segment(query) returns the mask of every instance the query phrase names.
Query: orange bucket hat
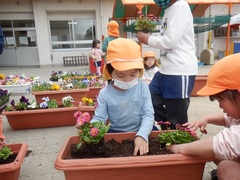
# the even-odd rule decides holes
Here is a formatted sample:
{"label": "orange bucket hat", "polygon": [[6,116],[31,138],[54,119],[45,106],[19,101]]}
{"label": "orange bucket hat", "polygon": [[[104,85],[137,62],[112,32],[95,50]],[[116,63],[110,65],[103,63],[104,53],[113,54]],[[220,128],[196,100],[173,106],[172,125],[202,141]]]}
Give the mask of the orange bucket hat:
{"label": "orange bucket hat", "polygon": [[143,58],[144,59],[147,57],[154,57],[156,60],[156,56],[155,52],[151,51],[147,51],[149,52],[144,53]]}
{"label": "orange bucket hat", "polygon": [[240,73],[240,52],[236,54],[230,55],[223,58],[214,64],[209,73],[208,76],[206,85],[202,89],[197,92],[198,95],[204,96],[208,96],[217,94],[225,90],[236,90],[240,89],[240,79],[239,81]]}
{"label": "orange bucket hat", "polygon": [[[109,42],[107,50],[106,62],[107,64],[111,64],[113,68],[119,71],[124,71],[134,69],[141,69],[140,76],[142,75],[142,71],[144,67],[143,64],[143,60],[141,56],[140,46],[134,41],[130,39],[123,38],[119,38]],[[111,79],[112,79],[112,77],[108,72],[105,64],[103,72],[103,77],[104,81]]]}
{"label": "orange bucket hat", "polygon": [[108,28],[108,35],[110,36],[119,37],[119,24],[115,21],[113,20],[109,22],[107,26]]}

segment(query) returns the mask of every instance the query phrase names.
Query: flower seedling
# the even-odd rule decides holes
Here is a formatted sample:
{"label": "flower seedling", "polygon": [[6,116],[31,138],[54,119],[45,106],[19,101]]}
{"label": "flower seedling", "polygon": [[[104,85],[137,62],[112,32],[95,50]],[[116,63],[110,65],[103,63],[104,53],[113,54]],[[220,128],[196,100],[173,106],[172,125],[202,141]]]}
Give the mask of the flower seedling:
{"label": "flower seedling", "polygon": [[138,20],[135,23],[135,30],[145,32],[150,32],[156,30],[156,25],[158,24],[154,23],[154,20],[155,18],[153,14],[149,14],[145,16],[142,13],[142,11],[138,11],[137,13],[139,17],[138,16]]}
{"label": "flower seedling", "polygon": [[94,106],[95,104],[95,103],[92,98],[83,97],[82,100],[83,103],[89,106]]}
{"label": "flower seedling", "polygon": [[90,144],[95,144],[99,143],[99,141],[103,139],[104,135],[106,134],[110,127],[109,126],[111,125],[106,125],[104,122],[100,121],[90,123],[90,116],[88,112],[81,113],[83,112],[79,111],[78,111],[74,113],[74,117],[76,118],[77,122],[76,127],[78,130],[81,141],[77,146],[80,149],[83,143]]}
{"label": "flower seedling", "polygon": [[12,149],[8,147],[2,139],[0,139],[0,159],[7,160],[5,159],[9,158],[10,155],[14,153],[10,150]]}
{"label": "flower seedling", "polygon": [[[171,144],[178,144],[187,143],[195,141],[199,139],[197,136],[196,132],[192,131],[188,128],[182,126],[178,124],[176,126],[176,130],[167,130],[167,132],[160,133],[158,136],[159,142],[162,144],[170,145]],[[169,125],[172,123],[168,122],[161,122],[160,120],[159,124],[163,124],[162,123],[168,126]]]}
{"label": "flower seedling", "polygon": [[62,99],[62,103],[64,107],[72,107],[73,106],[72,102],[74,102],[74,100],[71,96],[67,96],[63,98]]}

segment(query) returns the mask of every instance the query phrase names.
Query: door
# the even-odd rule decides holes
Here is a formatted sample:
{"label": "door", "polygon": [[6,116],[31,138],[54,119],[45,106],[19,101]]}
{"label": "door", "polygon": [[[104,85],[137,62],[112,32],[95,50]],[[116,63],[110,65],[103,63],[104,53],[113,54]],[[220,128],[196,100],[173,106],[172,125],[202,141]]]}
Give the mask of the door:
{"label": "door", "polygon": [[3,53],[0,57],[0,67],[10,67],[31,66],[39,66],[39,60],[37,44],[36,38],[36,34],[34,22],[33,20],[10,20],[12,21],[6,20],[8,21],[1,21],[0,20],[4,35],[4,41],[5,45]]}

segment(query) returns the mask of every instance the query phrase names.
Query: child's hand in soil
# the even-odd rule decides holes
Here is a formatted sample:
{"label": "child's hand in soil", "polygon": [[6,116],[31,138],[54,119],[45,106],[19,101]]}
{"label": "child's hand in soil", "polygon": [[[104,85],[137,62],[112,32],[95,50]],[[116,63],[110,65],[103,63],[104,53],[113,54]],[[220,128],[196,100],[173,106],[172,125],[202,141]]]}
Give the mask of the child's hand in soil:
{"label": "child's hand in soil", "polygon": [[138,153],[138,151],[140,155],[144,155],[148,153],[149,151],[149,146],[147,141],[143,138],[139,136],[136,136],[134,142],[135,146],[134,150],[134,154],[132,155],[136,156]]}

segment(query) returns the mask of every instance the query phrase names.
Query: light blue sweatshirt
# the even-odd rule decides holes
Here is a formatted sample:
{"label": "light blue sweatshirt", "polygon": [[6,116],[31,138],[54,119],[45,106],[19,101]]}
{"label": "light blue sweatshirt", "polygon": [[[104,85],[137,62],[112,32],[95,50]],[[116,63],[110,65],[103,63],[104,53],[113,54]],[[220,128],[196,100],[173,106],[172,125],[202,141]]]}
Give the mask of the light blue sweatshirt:
{"label": "light blue sweatshirt", "polygon": [[138,84],[132,88],[128,90],[124,91],[118,91],[110,84],[101,90],[97,99],[98,103],[98,107],[96,108],[95,113],[91,122],[98,121],[102,121],[106,122],[108,118],[110,121],[110,131],[117,132],[137,132],[136,136],[142,136],[147,142],[149,134],[152,130],[154,123],[154,112],[152,104],[150,92],[147,84],[139,80]]}

